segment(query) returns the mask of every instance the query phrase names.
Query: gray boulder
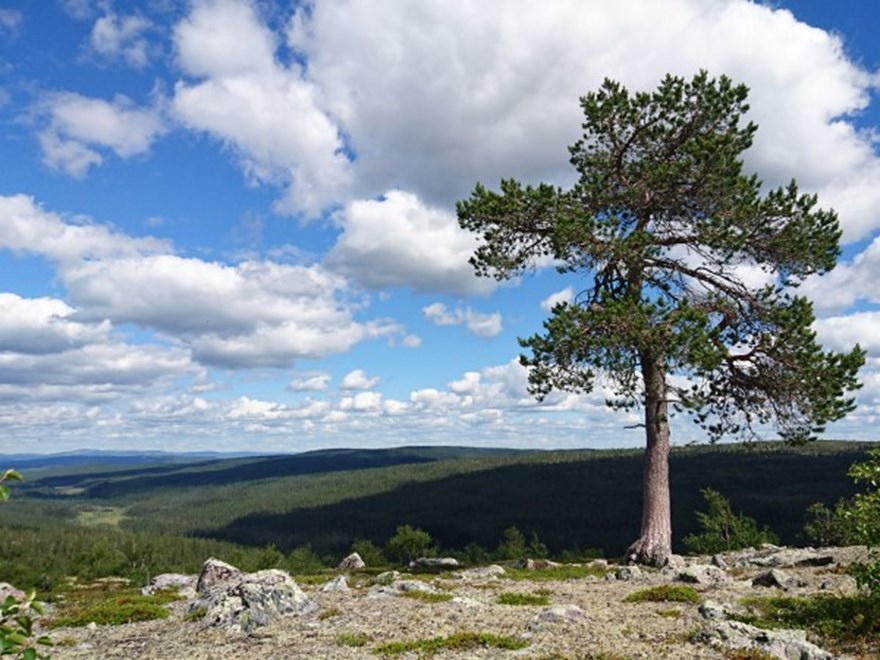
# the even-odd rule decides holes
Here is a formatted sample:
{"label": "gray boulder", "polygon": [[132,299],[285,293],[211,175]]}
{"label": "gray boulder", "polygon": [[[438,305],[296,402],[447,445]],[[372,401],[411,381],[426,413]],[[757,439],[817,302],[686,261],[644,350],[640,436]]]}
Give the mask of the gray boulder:
{"label": "gray boulder", "polygon": [[642,577],[642,572],[638,566],[634,565],[626,565],[618,568],[615,574],[615,579],[623,581],[629,581],[638,579]]}
{"label": "gray boulder", "polygon": [[563,605],[556,605],[544,610],[535,617],[535,623],[546,622],[556,622],[569,623],[581,620],[586,619],[587,615],[582,608],[573,604],[565,604]]}
{"label": "gray boulder", "polygon": [[223,583],[238,580],[245,574],[237,568],[213,557],[204,562],[196,585],[196,593],[202,594]]}
{"label": "gray boulder", "polygon": [[788,589],[807,586],[806,581],[800,579],[782,570],[774,568],[753,578],[752,582],[752,586],[757,587],[774,587]]}
{"label": "gray boulder", "polygon": [[788,660],[833,660],[834,656],[830,653],[806,640],[806,632],[795,630],[765,630],[737,621],[727,620],[725,621],[714,621],[695,636],[697,641],[730,649],[740,648],[757,649],[773,657]]}
{"label": "gray boulder", "polygon": [[421,557],[414,560],[409,563],[409,568],[414,569],[422,568],[439,569],[453,569],[458,567],[459,563],[455,558],[449,557],[444,557],[440,558],[434,557]]}
{"label": "gray boulder", "polygon": [[715,566],[698,564],[687,567],[678,573],[676,579],[682,582],[711,586],[728,582],[732,579],[727,575],[725,571]]}
{"label": "gray boulder", "polygon": [[345,575],[340,575],[321,586],[320,591],[324,593],[337,592],[348,592],[349,589]]}
{"label": "gray boulder", "polygon": [[318,609],[318,605],[304,593],[286,572],[274,568],[253,573],[244,573],[227,564],[218,567],[217,560],[208,560],[198,583],[199,597],[189,605],[189,612],[204,612],[202,620],[205,624],[232,632],[248,632],[271,623],[284,616],[308,614]]}
{"label": "gray boulder", "polygon": [[353,552],[342,560],[337,567],[338,570],[357,570],[365,568],[366,564],[357,552]]}

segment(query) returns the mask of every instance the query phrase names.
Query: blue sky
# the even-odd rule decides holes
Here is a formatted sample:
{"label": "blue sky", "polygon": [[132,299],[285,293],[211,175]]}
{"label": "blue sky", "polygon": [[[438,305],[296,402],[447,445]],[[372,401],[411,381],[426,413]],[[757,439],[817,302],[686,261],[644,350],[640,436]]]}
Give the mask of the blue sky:
{"label": "blue sky", "polygon": [[[468,195],[476,180],[494,186],[501,177],[566,184],[573,179],[565,148],[579,136],[578,97],[611,76],[633,89],[652,89],[667,72],[688,76],[703,68],[749,84],[753,119],[762,127],[746,164],[771,186],[796,179],[841,214],[845,259],[835,271],[802,287],[815,300],[820,340],[839,351],[858,341],[870,351],[857,413],[829,430],[833,437],[874,438],[880,403],[880,239],[880,155],[877,150],[880,13],[873,2],[682,0],[666,3],[584,1],[317,0],[307,3],[234,0],[114,2],[107,0],[0,0],[0,452],[63,451],[81,448],[256,451],[293,451],[332,446],[380,446],[435,443],[538,447],[637,446],[643,442],[630,417],[604,408],[605,391],[580,396],[558,393],[539,406],[527,393],[515,338],[537,332],[551,302],[576,291],[580,280],[547,269],[504,286],[474,277],[467,262],[475,240],[457,227],[453,202]],[[674,427],[674,442],[700,441],[700,430],[684,421]]]}

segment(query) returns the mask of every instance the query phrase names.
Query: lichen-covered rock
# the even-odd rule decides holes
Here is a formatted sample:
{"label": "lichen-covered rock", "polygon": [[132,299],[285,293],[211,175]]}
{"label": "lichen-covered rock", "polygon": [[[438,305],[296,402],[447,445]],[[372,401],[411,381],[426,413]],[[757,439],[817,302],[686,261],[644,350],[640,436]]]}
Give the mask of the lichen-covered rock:
{"label": "lichen-covered rock", "polygon": [[205,624],[233,632],[249,632],[256,628],[268,625],[285,615],[302,615],[315,611],[319,606],[306,595],[286,572],[274,568],[253,573],[243,573],[226,564],[235,570],[225,572],[225,579],[218,579],[208,587],[202,587],[199,598],[190,604],[190,612],[204,612],[202,620]]}
{"label": "lichen-covered rock", "polygon": [[339,592],[345,592],[349,591],[347,581],[344,575],[339,575],[332,580],[322,585],[320,590],[322,593]]}
{"label": "lichen-covered rock", "polygon": [[199,595],[205,593],[214,587],[220,584],[240,579],[245,574],[237,568],[227,563],[212,557],[204,562],[196,585],[196,591]]}
{"label": "lichen-covered rock", "polygon": [[366,565],[359,553],[353,552],[342,560],[337,567],[338,570],[357,570],[365,568]]}
{"label": "lichen-covered rock", "polygon": [[457,575],[460,578],[467,581],[472,580],[481,580],[501,577],[506,574],[506,570],[502,566],[495,564],[490,565],[475,567],[460,571]]}
{"label": "lichen-covered rock", "polygon": [[723,570],[715,566],[699,564],[688,566],[688,567],[678,573],[676,577],[678,581],[694,584],[713,586],[731,581],[731,578]]}
{"label": "lichen-covered rock", "polygon": [[789,589],[806,586],[806,582],[780,569],[772,569],[753,578],[752,585],[756,587],[773,587]]}
{"label": "lichen-covered rock", "polygon": [[581,607],[573,604],[565,604],[561,605],[555,605],[544,610],[535,617],[535,623],[548,622],[562,622],[569,623],[587,618],[587,615]]}
{"label": "lichen-covered rock", "polygon": [[715,646],[721,646],[729,649],[744,648],[752,648],[757,649],[773,657],[788,660],[831,660],[835,657],[830,653],[806,640],[806,632],[797,630],[766,630],[737,621],[715,621],[697,634],[696,640]]}
{"label": "lichen-covered rock", "polygon": [[449,557],[420,557],[410,562],[409,568],[413,569],[422,568],[447,569],[453,569],[458,567],[459,563],[455,558]]}
{"label": "lichen-covered rock", "polygon": [[615,574],[615,579],[623,581],[628,581],[635,580],[642,577],[642,571],[637,565],[627,565],[619,567]]}

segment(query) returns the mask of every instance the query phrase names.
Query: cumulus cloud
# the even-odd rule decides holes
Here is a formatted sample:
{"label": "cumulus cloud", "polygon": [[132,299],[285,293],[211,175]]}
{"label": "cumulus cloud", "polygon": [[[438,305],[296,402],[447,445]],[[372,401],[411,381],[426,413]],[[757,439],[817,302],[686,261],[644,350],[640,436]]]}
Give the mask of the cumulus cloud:
{"label": "cumulus cloud", "polygon": [[347,281],[317,265],[301,266],[264,261],[246,261],[232,265],[170,254],[168,244],[151,238],[135,239],[95,224],[74,224],[40,208],[30,197],[20,196],[0,197],[0,247],[24,253],[42,255],[56,262],[60,280],[64,283],[71,301],[79,307],[78,318],[88,322],[133,323],[188,345],[199,362],[232,368],[284,367],[297,358],[318,358],[348,350],[362,340],[400,334],[400,327],[389,321],[358,322],[353,316],[359,305],[346,299]]}
{"label": "cumulus cloud", "polygon": [[[879,226],[874,209],[880,199],[877,164],[871,136],[855,130],[850,120],[867,104],[877,76],[848,60],[841,38],[797,21],[789,12],[754,3],[726,0],[709,3],[687,0],[649,7],[636,0],[612,3],[559,0],[536,4],[524,0],[484,2],[477,8],[467,3],[427,1],[403,13],[392,0],[323,0],[298,11],[288,35],[289,43],[308,57],[310,78],[324,91],[325,104],[346,129],[358,154],[357,174],[367,186],[387,188],[389,184],[411,191],[428,204],[444,206],[468,193],[476,179],[491,185],[503,176],[564,183],[572,179],[564,148],[579,136],[580,113],[576,99],[610,75],[634,89],[652,89],[667,71],[689,76],[701,68],[730,75],[751,87],[752,116],[762,127],[748,162],[771,185],[780,185],[794,176],[808,189],[820,192],[824,203],[839,207],[847,238],[854,239]],[[639,56],[634,58],[631,43],[639,43]],[[406,99],[390,105],[387,99]]]}
{"label": "cumulus cloud", "polygon": [[99,165],[104,161],[100,150],[110,150],[121,158],[128,158],[147,152],[152,144],[166,129],[160,111],[156,108],[138,108],[129,98],[122,95],[115,96],[112,101],[88,97],[72,92],[57,92],[44,95],[38,109],[44,125],[39,135],[44,163],[53,169],[59,170],[77,178],[83,178],[92,166]]}
{"label": "cumulus cloud", "polygon": [[566,287],[565,289],[555,292],[540,302],[540,306],[542,310],[549,312],[557,305],[561,303],[570,303],[574,298],[575,293],[573,287]]}
{"label": "cumulus cloud", "polygon": [[423,313],[426,319],[437,325],[443,326],[456,325],[465,325],[470,332],[484,339],[490,339],[500,334],[503,328],[501,314],[497,312],[490,314],[484,314],[476,312],[469,307],[450,310],[442,303],[434,303],[423,308]]}
{"label": "cumulus cloud", "polygon": [[331,378],[330,374],[322,372],[306,372],[297,375],[290,381],[287,387],[292,391],[323,391],[328,389]]}
{"label": "cumulus cloud", "polygon": [[378,384],[380,379],[377,377],[368,378],[363,369],[356,369],[346,374],[344,377],[340,387],[344,390],[370,390]]}
{"label": "cumulus cloud", "polygon": [[372,288],[407,286],[418,291],[444,291],[463,294],[486,293],[494,289],[494,282],[476,277],[468,260],[476,248],[477,240],[473,235],[459,228],[454,215],[447,211],[426,206],[413,194],[394,189],[378,199],[353,201],[337,215],[342,231],[326,261],[328,266]]}
{"label": "cumulus cloud", "polygon": [[179,81],[174,89],[173,108],[180,122],[194,130],[208,132],[236,151],[248,176],[259,182],[281,185],[287,191],[277,207],[280,212],[313,216],[339,199],[350,185],[349,161],[338,126],[320,106],[320,92],[297,63],[285,67],[275,59],[276,37],[262,22],[251,4],[242,0],[204,0],[195,3],[193,11],[175,28],[174,40],[181,69],[198,82]]}
{"label": "cumulus cloud", "polygon": [[810,298],[818,309],[826,312],[843,310],[861,301],[880,303],[880,288],[876,285],[880,275],[880,238],[876,238],[849,263],[840,263],[828,274],[808,278],[801,286],[798,292]]}
{"label": "cumulus cloud", "polygon": [[828,348],[838,351],[849,351],[857,343],[875,357],[880,356],[880,333],[878,329],[880,325],[880,311],[866,311],[816,320],[814,328],[820,341]]}
{"label": "cumulus cloud", "polygon": [[12,293],[0,293],[0,308],[4,309],[0,321],[0,352],[8,352],[40,355],[61,352],[82,346],[97,341],[106,341],[111,324],[107,321],[91,324],[79,322],[73,319],[76,310],[59,299],[45,298],[27,299]]}
{"label": "cumulus cloud", "polygon": [[152,28],[151,20],[139,15],[123,16],[109,12],[96,20],[92,28],[89,42],[93,52],[109,61],[122,61],[135,68],[143,68],[149,63],[151,47],[145,36],[146,32]]}

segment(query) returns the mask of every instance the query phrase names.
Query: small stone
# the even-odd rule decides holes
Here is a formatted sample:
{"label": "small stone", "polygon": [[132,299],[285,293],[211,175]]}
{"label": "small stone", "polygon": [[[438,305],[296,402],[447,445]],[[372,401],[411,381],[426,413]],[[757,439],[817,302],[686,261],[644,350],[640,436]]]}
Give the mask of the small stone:
{"label": "small stone", "polygon": [[638,566],[634,565],[620,566],[615,574],[617,580],[627,581],[636,579],[641,577],[642,573]]}
{"label": "small stone", "polygon": [[788,589],[806,586],[806,582],[786,572],[779,569],[773,569],[757,576],[752,581],[752,586],[757,587],[774,587]]}
{"label": "small stone", "polygon": [[572,604],[566,604],[562,605],[556,605],[544,610],[536,616],[535,622],[563,622],[568,623],[580,620],[586,619],[587,615],[579,606]]}
{"label": "small stone", "polygon": [[460,564],[455,558],[449,557],[438,558],[420,557],[410,562],[409,567],[413,569],[418,568],[425,568],[448,569],[457,568]]}
{"label": "small stone", "polygon": [[353,552],[342,560],[337,567],[338,570],[358,570],[366,567],[365,563],[358,552]]}
{"label": "small stone", "polygon": [[693,565],[685,569],[678,574],[676,579],[680,581],[693,584],[708,585],[716,585],[730,581],[730,577],[722,570],[716,566],[704,565]]}
{"label": "small stone", "polygon": [[348,592],[349,589],[345,575],[339,575],[332,580],[324,584],[319,590],[324,593],[335,592]]}

